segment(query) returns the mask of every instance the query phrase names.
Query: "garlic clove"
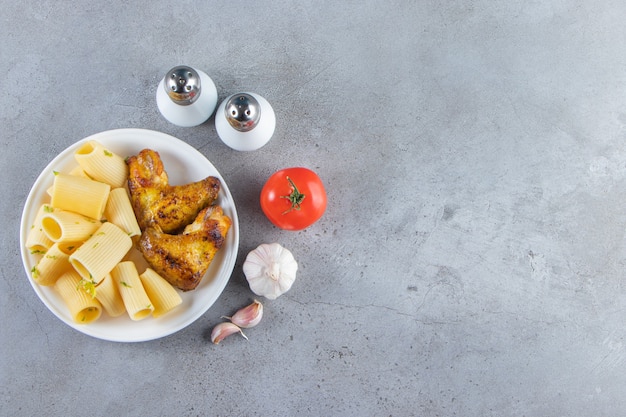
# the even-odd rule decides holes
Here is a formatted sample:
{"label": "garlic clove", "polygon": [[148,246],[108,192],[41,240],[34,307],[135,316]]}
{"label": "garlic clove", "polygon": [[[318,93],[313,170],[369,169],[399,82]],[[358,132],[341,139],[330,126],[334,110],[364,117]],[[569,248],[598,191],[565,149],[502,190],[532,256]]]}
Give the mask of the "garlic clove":
{"label": "garlic clove", "polygon": [[212,331],[211,336],[211,340],[214,344],[218,344],[224,339],[230,335],[239,332],[247,341],[248,339],[247,337],[238,326],[230,322],[222,322],[215,326]]}
{"label": "garlic clove", "polygon": [[263,315],[263,306],[257,299],[253,303],[239,310],[231,317],[223,317],[229,319],[233,323],[238,326],[242,328],[250,328],[256,326],[260,321]]}

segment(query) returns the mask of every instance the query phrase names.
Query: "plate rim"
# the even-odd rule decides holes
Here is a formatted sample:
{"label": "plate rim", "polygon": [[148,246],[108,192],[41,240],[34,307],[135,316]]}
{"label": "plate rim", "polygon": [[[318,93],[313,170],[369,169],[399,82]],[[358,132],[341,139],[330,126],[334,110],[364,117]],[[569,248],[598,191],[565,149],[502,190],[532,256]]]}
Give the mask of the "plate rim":
{"label": "plate rim", "polygon": [[[236,262],[239,246],[239,224],[236,206],[228,185],[212,162],[198,150],[186,142],[171,135],[154,130],[137,128],[118,128],[94,133],[73,143],[54,156],[43,169],[31,186],[23,205],[20,221],[20,252],[22,261],[28,280],[38,297],[52,314],[68,326],[81,333],[98,339],[116,342],[142,342],[159,339],[175,333],[189,326],[205,314],[221,295],[232,276]],[[139,333],[126,337],[95,330],[94,325],[80,325],[75,323],[68,317],[64,317],[59,308],[50,301],[44,292],[44,288],[32,280],[30,272],[34,262],[29,259],[31,255],[25,246],[25,241],[34,216],[32,206],[35,201],[43,198],[40,188],[44,187],[55,166],[72,156],[72,152],[86,142],[92,140],[101,140],[106,147],[106,139],[121,141],[120,136],[145,137],[139,148],[150,147],[145,140],[152,139],[173,142],[176,146],[181,148],[180,154],[192,153],[194,159],[200,159],[202,163],[207,163],[207,171],[215,171],[211,175],[217,176],[222,184],[220,192],[225,200],[229,203],[228,214],[232,221],[231,227],[227,239],[231,240],[231,249],[226,259],[222,261],[227,263],[220,266],[219,282],[210,297],[206,297],[208,302],[176,325],[163,328],[153,333]],[[193,297],[194,292],[183,292],[181,296],[189,298]],[[166,320],[167,315],[157,319],[150,317],[145,320]],[[128,317],[129,323],[143,323],[141,322],[132,322]]]}

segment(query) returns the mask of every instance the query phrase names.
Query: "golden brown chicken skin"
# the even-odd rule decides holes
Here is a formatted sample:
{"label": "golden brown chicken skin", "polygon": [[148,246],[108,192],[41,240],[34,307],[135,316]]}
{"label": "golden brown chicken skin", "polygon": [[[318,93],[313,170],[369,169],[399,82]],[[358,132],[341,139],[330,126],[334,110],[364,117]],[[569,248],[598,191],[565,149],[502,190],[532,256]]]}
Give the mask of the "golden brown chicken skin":
{"label": "golden brown chicken skin", "polygon": [[177,233],[193,221],[201,210],[214,203],[217,198],[221,185],[218,178],[211,176],[199,181],[183,185],[171,186],[162,161],[158,152],[148,149],[144,149],[134,156],[128,157],[127,162],[129,169],[128,187],[132,205],[140,227],[142,231],[152,226],[165,233]]}
{"label": "golden brown chicken skin", "polygon": [[209,206],[201,211],[193,223],[187,226],[181,234],[174,235],[163,233],[153,228],[146,229],[142,235],[137,245],[149,265],[172,285],[184,291],[194,290],[202,279],[217,252],[222,246],[232,222],[230,218],[224,214],[222,208],[218,206]]}

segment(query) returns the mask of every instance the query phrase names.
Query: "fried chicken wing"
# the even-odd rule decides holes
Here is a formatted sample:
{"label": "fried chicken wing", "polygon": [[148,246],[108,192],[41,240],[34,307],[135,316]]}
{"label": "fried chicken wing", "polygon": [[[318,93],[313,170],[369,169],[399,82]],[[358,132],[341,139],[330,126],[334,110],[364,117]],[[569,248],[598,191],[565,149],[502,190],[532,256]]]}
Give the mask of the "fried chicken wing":
{"label": "fried chicken wing", "polygon": [[158,152],[148,149],[144,149],[134,156],[128,157],[127,162],[129,169],[128,187],[130,192],[131,202],[140,227],[142,231],[152,226],[165,233],[177,233],[193,221],[201,210],[214,203],[217,198],[221,186],[219,178],[211,176],[199,181],[183,185],[171,186],[162,161]]}
{"label": "fried chicken wing", "polygon": [[216,206],[209,206],[200,212],[193,223],[189,224],[181,234],[173,235],[164,233],[150,227],[143,232],[137,246],[150,266],[167,280],[172,285],[184,291],[194,290],[202,279],[215,255],[224,243],[228,231],[232,223],[231,219],[223,213],[222,207]]}

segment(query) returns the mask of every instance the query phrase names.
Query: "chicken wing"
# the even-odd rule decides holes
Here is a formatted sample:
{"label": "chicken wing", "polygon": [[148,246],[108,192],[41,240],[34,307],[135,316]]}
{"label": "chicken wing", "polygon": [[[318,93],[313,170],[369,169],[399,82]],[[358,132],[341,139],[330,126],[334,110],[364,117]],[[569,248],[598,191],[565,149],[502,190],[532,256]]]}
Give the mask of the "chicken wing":
{"label": "chicken wing", "polygon": [[128,157],[127,162],[129,169],[128,187],[130,192],[131,202],[140,227],[142,231],[150,227],[154,227],[165,233],[177,233],[194,220],[200,211],[209,205],[214,203],[217,198],[221,186],[219,178],[210,176],[200,181],[183,185],[171,186],[162,161],[158,152],[148,149],[144,149],[134,156]]}
{"label": "chicken wing", "polygon": [[205,274],[216,253],[222,246],[232,222],[230,218],[224,214],[222,208],[218,206],[209,206],[200,212],[194,222],[188,225],[181,234],[174,235],[163,233],[151,227],[147,228],[142,234],[137,246],[150,266],[167,280],[172,285],[184,291],[194,290]]}

